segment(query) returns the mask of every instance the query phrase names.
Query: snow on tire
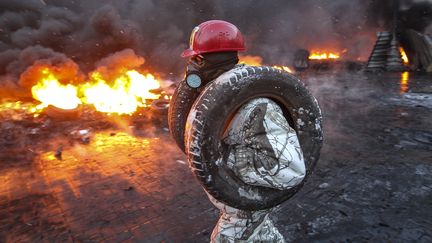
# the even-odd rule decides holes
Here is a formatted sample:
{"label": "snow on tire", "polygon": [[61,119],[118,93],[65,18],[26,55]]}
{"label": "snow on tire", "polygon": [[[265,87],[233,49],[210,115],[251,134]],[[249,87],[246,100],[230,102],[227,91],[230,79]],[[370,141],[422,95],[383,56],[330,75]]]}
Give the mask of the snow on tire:
{"label": "snow on tire", "polygon": [[[260,67],[240,66],[223,74],[205,87],[192,106],[189,114],[185,133],[187,158],[194,174],[208,193],[218,200],[232,207],[245,210],[259,210],[274,207],[294,195],[302,186],[312,171],[318,159],[323,139],[321,124],[322,117],[320,109],[316,100],[295,76],[281,70],[269,67]],[[265,187],[249,185],[240,180],[224,161],[226,161],[228,147],[222,140],[223,134],[236,111],[244,104],[257,97],[264,97],[272,99],[282,108],[289,124],[296,130],[303,153],[306,167],[306,178],[298,185],[286,190],[281,190]]]}
{"label": "snow on tire", "polygon": [[197,97],[199,93],[196,89],[190,88],[184,80],[179,83],[172,97],[169,105],[168,116],[168,124],[170,132],[176,143],[181,150],[185,152],[184,134],[187,117],[191,108],[193,103]]}

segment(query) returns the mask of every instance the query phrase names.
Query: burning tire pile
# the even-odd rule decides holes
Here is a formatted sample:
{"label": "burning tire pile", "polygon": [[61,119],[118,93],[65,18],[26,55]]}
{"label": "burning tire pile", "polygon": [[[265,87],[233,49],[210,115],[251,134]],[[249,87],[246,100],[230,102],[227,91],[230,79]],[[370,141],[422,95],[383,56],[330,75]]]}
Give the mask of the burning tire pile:
{"label": "burning tire pile", "polygon": [[[80,130],[95,131],[108,128],[124,127],[126,123],[136,129],[152,124],[161,129],[167,126],[166,116],[170,97],[169,92],[171,82],[161,81],[149,72],[142,70],[143,58],[138,56],[129,48],[101,60],[102,63],[85,77],[74,62],[68,58],[59,64],[51,64],[50,62],[41,60],[28,67],[26,71],[21,75],[21,82],[31,85],[23,95],[26,101],[16,101],[17,97],[13,97],[8,101],[2,101],[0,108],[0,118],[4,121],[23,129],[24,133],[32,137],[33,143],[39,139],[46,139],[57,136],[70,137],[76,137]],[[26,141],[26,136],[17,136]]]}
{"label": "burning tire pile", "polygon": [[[22,156],[26,157],[35,155],[38,149],[47,149],[55,151],[57,159],[61,160],[61,151],[63,146],[72,145],[76,143],[86,144],[91,142],[91,137],[99,131],[106,130],[125,130],[125,123],[132,134],[144,135],[148,132],[153,133],[159,131],[164,134],[167,127],[167,115],[169,100],[165,99],[157,99],[150,101],[150,106],[138,108],[133,114],[106,114],[98,111],[93,107],[89,105],[80,105],[71,109],[65,109],[50,105],[42,109],[37,108],[35,104],[31,102],[4,102],[0,107],[0,119],[2,124],[0,127],[0,155],[8,157]],[[62,144],[44,147],[47,141],[58,141]]]}

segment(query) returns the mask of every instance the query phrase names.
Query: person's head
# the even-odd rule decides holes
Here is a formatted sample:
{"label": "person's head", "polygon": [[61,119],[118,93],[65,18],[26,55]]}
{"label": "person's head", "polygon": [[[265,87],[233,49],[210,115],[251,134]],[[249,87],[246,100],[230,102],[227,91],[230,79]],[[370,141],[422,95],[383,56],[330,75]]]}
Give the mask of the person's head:
{"label": "person's head", "polygon": [[234,65],[238,63],[238,51],[245,51],[245,46],[243,36],[236,26],[228,22],[220,20],[212,20],[202,23],[193,29],[190,39],[189,47],[180,55],[185,58],[189,58],[189,62],[187,74],[187,78],[188,84],[192,87],[198,87],[216,78],[221,74],[234,67]]}

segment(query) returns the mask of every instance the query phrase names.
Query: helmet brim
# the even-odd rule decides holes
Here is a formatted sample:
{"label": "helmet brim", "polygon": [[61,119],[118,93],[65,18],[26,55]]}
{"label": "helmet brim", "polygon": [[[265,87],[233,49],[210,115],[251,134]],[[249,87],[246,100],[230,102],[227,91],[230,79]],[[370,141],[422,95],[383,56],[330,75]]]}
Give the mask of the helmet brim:
{"label": "helmet brim", "polygon": [[198,53],[191,49],[187,49],[181,53],[181,57],[186,58],[193,56],[198,54]]}

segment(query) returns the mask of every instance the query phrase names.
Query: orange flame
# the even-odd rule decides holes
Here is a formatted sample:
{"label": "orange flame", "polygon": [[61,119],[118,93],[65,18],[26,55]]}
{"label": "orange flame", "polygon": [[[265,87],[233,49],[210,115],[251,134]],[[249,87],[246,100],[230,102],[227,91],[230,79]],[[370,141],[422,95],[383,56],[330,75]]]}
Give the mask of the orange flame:
{"label": "orange flame", "polygon": [[261,66],[262,64],[262,57],[258,56],[246,55],[243,55],[239,56],[239,64],[244,64],[252,66]]}
{"label": "orange flame", "polygon": [[31,90],[33,97],[42,103],[36,108],[40,109],[44,108],[50,105],[52,105],[62,109],[75,109],[80,103],[81,105],[81,100],[77,96],[77,88],[73,85],[69,84],[65,85],[61,84],[52,72],[47,68],[41,70],[42,78],[37,84],[33,86]]}
{"label": "orange flame", "polygon": [[406,53],[402,47],[400,47],[399,50],[401,54],[401,57],[404,63],[404,64],[408,64],[409,62],[408,58],[406,54]]}
{"label": "orange flame", "polygon": [[409,76],[409,72],[403,72],[402,74],[401,72],[400,87],[400,93],[402,94],[407,92],[408,90]]}
{"label": "orange flame", "polygon": [[143,75],[135,70],[129,70],[116,79],[112,85],[109,85],[102,77],[100,73],[96,72],[90,74],[92,82],[83,85],[82,88],[84,95],[84,102],[88,104],[93,104],[96,109],[101,112],[123,114],[131,114],[136,111],[138,107],[146,107],[146,99],[158,99],[160,95],[151,93],[149,90],[161,88],[159,83],[152,74]]}
{"label": "orange flame", "polygon": [[[36,66],[28,74],[29,79],[38,81],[31,89],[33,98],[42,103],[36,107],[40,110],[50,105],[63,109],[73,109],[77,107],[81,104],[89,104],[94,106],[96,110],[105,113],[128,114],[132,114],[140,107],[147,107],[150,100],[161,98],[170,99],[170,96],[152,93],[151,91],[160,88],[160,82],[150,73],[143,74],[121,62],[95,70],[90,73],[87,81],[83,82],[84,78],[72,80],[74,76],[77,76],[75,66],[71,69],[66,68],[61,66],[57,67],[42,67]],[[258,56],[240,56],[240,63],[257,66],[262,65],[262,58]],[[276,65],[272,67],[289,72],[292,72],[288,66]],[[64,84],[64,80],[70,80],[77,85],[69,84]],[[141,60],[138,64],[142,64]]]}
{"label": "orange flame", "polygon": [[61,84],[53,71],[46,67],[38,70],[38,73],[32,72],[33,75],[37,75],[39,78],[38,82],[31,88],[33,98],[41,102],[36,108],[40,110],[50,105],[63,109],[73,109],[77,107],[81,104],[90,104],[94,106],[96,110],[101,112],[123,114],[131,114],[136,111],[138,107],[147,107],[146,100],[158,99],[160,95],[149,92],[152,90],[160,88],[160,82],[151,74],[142,74],[135,70],[127,70],[112,82],[108,82],[102,78],[101,74],[97,72],[91,73],[88,82],[77,86],[70,84]]}
{"label": "orange flame", "polygon": [[40,115],[41,109],[36,108],[38,107],[38,106],[31,103],[25,103],[21,101],[9,101],[5,100],[7,101],[2,101],[0,104],[0,116],[6,114],[7,116],[13,120],[21,120],[22,116],[17,114],[16,111],[19,111],[21,115],[22,114],[32,114],[34,118],[35,117],[38,117]]}
{"label": "orange flame", "polygon": [[312,60],[319,60],[334,59],[338,59],[340,58],[340,54],[339,53],[327,52],[316,51],[312,51],[310,55],[309,54],[309,59]]}

